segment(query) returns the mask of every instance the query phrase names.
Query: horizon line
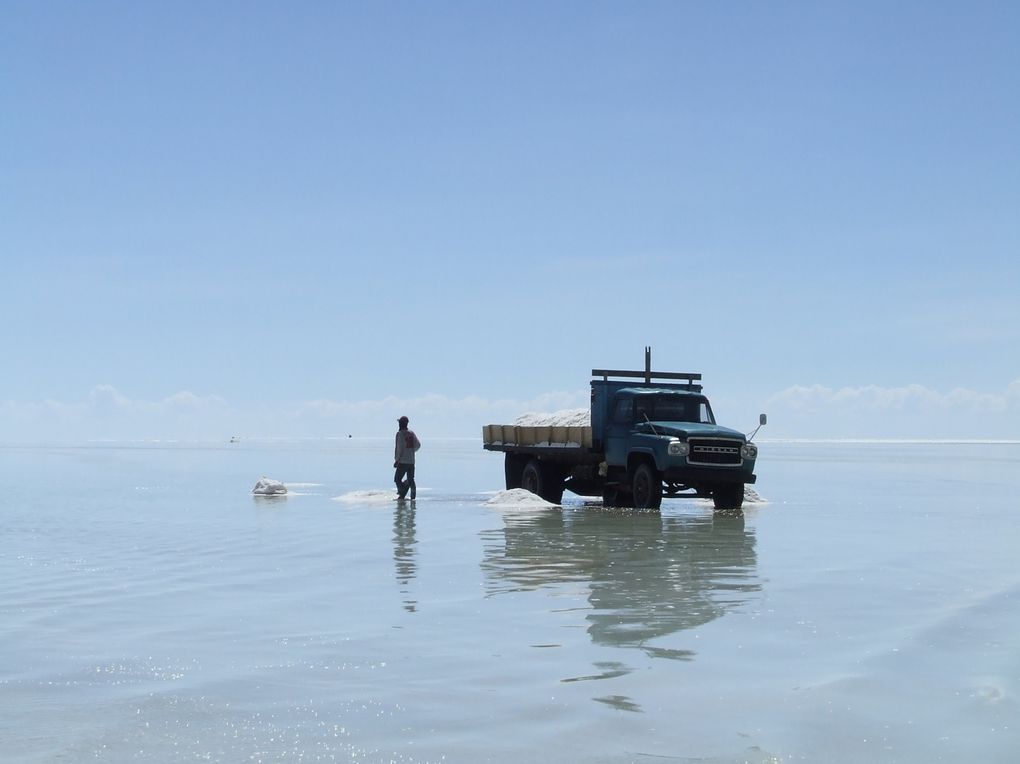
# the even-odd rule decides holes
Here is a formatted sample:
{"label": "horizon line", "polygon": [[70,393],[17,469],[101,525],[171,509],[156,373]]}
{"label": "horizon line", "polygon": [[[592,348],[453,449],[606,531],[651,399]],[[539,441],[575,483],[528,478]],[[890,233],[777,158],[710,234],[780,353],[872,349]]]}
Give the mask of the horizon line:
{"label": "horizon line", "polygon": [[[94,438],[75,440],[0,441],[0,448],[43,447],[84,447],[146,445],[237,445],[245,442],[264,444],[295,442],[389,441],[393,435],[335,435],[331,436],[251,436],[220,439],[202,438]],[[952,437],[940,438],[894,437],[782,437],[756,439],[757,444],[798,445],[823,444],[862,444],[943,445],[1020,445],[1020,438],[984,437]],[[451,435],[438,435],[428,438],[434,441],[482,441],[481,436]]]}

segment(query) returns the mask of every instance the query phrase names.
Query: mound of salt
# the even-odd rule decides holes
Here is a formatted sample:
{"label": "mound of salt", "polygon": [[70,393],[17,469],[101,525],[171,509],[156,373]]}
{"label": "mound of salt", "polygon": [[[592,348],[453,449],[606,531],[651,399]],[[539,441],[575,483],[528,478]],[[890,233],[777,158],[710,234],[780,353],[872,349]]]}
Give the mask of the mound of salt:
{"label": "mound of salt", "polygon": [[745,484],[744,489],[744,503],[767,503],[769,502],[748,485]]}
{"label": "mound of salt", "polygon": [[282,495],[287,493],[287,487],[280,481],[268,478],[264,476],[258,480],[251,492],[256,495]]}
{"label": "mound of salt", "polygon": [[553,508],[557,506],[522,488],[515,488],[499,492],[486,502],[487,506],[507,508],[524,508],[528,509],[545,508]]}
{"label": "mound of salt", "polygon": [[516,418],[512,424],[519,426],[537,427],[542,426],[590,426],[590,410],[585,408],[566,409],[551,413],[527,413]]}

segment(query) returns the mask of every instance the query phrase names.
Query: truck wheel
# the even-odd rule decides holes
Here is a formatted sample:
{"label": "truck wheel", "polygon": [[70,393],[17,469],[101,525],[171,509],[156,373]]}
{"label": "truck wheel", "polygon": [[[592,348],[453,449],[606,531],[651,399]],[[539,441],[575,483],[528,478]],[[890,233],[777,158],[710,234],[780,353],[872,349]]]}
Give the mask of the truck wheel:
{"label": "truck wheel", "polygon": [[520,487],[539,496],[542,486],[542,473],[541,466],[537,460],[532,459],[526,463],[523,469]]}
{"label": "truck wheel", "polygon": [[712,495],[715,510],[740,510],[742,506],[744,493],[744,485],[741,483],[733,483],[731,484],[719,484],[713,490]]}
{"label": "truck wheel", "polygon": [[561,472],[554,467],[546,466],[536,459],[532,459],[527,462],[523,470],[520,487],[537,495],[549,502],[557,505],[561,503],[564,490],[565,479]]}
{"label": "truck wheel", "polygon": [[661,479],[655,469],[647,462],[641,462],[634,472],[632,480],[632,492],[634,507],[641,509],[656,509],[661,506],[662,496],[662,490]]}

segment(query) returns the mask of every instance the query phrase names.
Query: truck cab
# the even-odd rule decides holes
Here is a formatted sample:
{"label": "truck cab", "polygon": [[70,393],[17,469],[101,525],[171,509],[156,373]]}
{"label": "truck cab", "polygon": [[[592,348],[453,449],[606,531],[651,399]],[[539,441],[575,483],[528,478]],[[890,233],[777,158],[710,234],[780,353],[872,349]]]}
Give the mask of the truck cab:
{"label": "truck cab", "polygon": [[[641,386],[622,386],[593,380],[593,411],[599,407],[606,412],[600,419],[599,436],[593,433],[605,456],[604,469],[606,480],[603,500],[611,503],[632,502],[638,507],[658,507],[663,496],[675,496],[684,491],[693,491],[695,495],[711,496],[718,508],[740,508],[745,484],[755,482],[754,467],[758,449],[740,432],[717,424],[709,402],[692,380],[684,385],[656,385],[651,381]],[[597,399],[606,397],[604,405]]]}

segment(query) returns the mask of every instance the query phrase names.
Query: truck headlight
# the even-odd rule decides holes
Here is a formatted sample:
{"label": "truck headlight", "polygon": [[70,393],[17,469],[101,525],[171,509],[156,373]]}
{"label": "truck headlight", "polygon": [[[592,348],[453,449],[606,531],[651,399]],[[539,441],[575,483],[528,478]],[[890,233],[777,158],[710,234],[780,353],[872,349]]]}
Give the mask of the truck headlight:
{"label": "truck headlight", "polygon": [[741,446],[741,456],[743,459],[752,460],[756,459],[758,451],[756,445],[749,443]]}
{"label": "truck headlight", "polygon": [[668,446],[668,454],[672,456],[686,456],[689,452],[689,445],[687,442],[678,440],[671,440]]}

